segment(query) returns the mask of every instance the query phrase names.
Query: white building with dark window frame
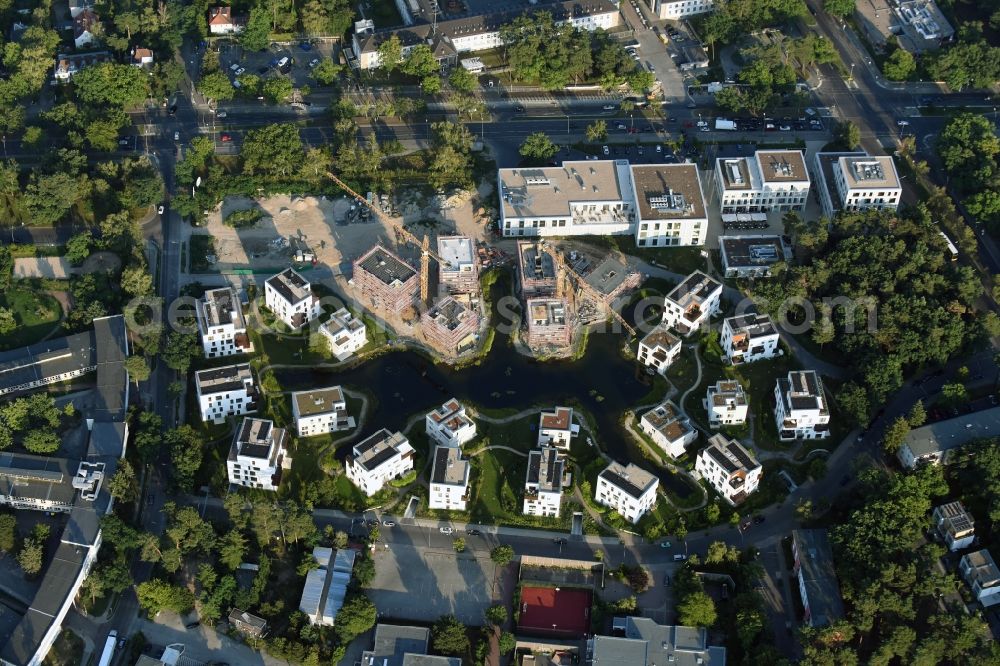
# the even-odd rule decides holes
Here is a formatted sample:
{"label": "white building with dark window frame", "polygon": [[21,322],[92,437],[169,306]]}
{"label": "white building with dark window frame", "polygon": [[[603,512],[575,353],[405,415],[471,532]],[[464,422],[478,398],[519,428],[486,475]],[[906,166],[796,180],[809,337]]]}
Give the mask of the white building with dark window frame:
{"label": "white building with dark window frame", "polygon": [[552,446],[564,450],[569,450],[572,439],[579,433],[580,425],[573,423],[573,409],[566,407],[556,407],[551,411],[542,411],[539,418],[537,446]]}
{"label": "white building with dark window frame", "polygon": [[440,236],[437,241],[438,255],[444,259],[445,263],[439,266],[439,282],[452,294],[478,294],[480,289],[479,280],[479,263],[475,245],[471,238],[462,236]]}
{"label": "white building with dark window frame", "polygon": [[695,271],[669,292],[665,298],[663,320],[665,326],[674,328],[686,337],[708,325],[712,316],[719,312],[723,287],[721,283],[701,271]]}
{"label": "white building with dark window frame", "polygon": [[775,417],[780,441],[788,441],[799,439],[823,439],[830,436],[830,412],[822,380],[816,372],[811,370],[789,371],[787,378],[779,378],[776,383],[775,392]]}
{"label": "white building with dark window frame", "polygon": [[393,433],[383,428],[353,446],[345,465],[346,475],[360,490],[370,497],[378,492],[390,481],[404,476],[414,468],[414,450],[406,437],[400,432]]}
{"label": "white building with dark window frame", "polygon": [[272,421],[258,418],[244,418],[234,437],[227,460],[227,467],[229,482],[235,485],[272,491],[276,491],[280,483],[281,470],[290,468],[291,464],[287,449],[288,438],[286,429],[275,427]]}
{"label": "white building with dark window frame", "polygon": [[558,517],[561,509],[562,489],[570,484],[569,474],[566,468],[566,461],[558,449],[547,445],[529,452],[528,464],[526,473],[523,506],[523,515],[549,517]]}
{"label": "white building with dark window frame", "polygon": [[319,332],[328,342],[331,352],[338,361],[345,360],[361,349],[367,344],[366,327],[362,321],[345,308],[340,308],[331,315],[330,319],[319,327]]}
{"label": "white building with dark window frame", "polygon": [[292,268],[288,268],[283,271],[265,280],[265,305],[277,318],[295,331],[316,318],[320,315],[319,298],[312,293],[311,284],[300,274]]}
{"label": "white building with dark window frame", "polygon": [[447,510],[466,511],[469,497],[470,464],[468,460],[463,459],[461,449],[457,447],[438,445],[435,449],[429,491],[429,508],[433,510]]}
{"label": "white building with dark window frame", "polygon": [[708,221],[705,200],[697,165],[690,163],[677,164],[631,165],[631,180],[629,184],[637,217],[635,228],[635,239],[637,247],[659,247],[700,246],[706,243]]}
{"label": "white building with dark window frame", "polygon": [[720,380],[714,385],[708,386],[703,404],[708,416],[710,427],[714,429],[742,425],[747,422],[748,410],[748,402],[742,386],[737,380],[731,379],[727,380]]}
{"label": "white building with dark window frame", "polygon": [[672,401],[667,400],[643,414],[640,420],[640,428],[660,449],[673,458],[678,458],[686,453],[686,447],[697,439],[698,431]]}
{"label": "white building with dark window frame", "polygon": [[730,363],[735,365],[770,359],[782,354],[779,345],[780,334],[770,318],[767,314],[749,313],[724,319],[721,330],[720,343]]}
{"label": "white building with dark window frame", "polygon": [[717,432],[710,438],[708,446],[699,453],[696,459],[695,471],[711,485],[731,505],[739,505],[757,490],[762,472],[762,466],[742,444]]}
{"label": "white building with dark window frame", "polygon": [[253,346],[246,332],[246,322],[239,297],[235,289],[230,286],[206,291],[203,297],[198,300],[196,310],[197,320],[205,358],[214,358],[253,352]]}
{"label": "white building with dark window frame", "polygon": [[670,332],[669,328],[663,324],[659,324],[643,337],[638,346],[637,359],[640,364],[655,369],[660,375],[665,375],[670,366],[679,355],[681,350],[681,340]]}
{"label": "white building with dark window frame", "polygon": [[465,407],[456,398],[452,398],[438,408],[426,414],[425,419],[425,432],[433,441],[442,446],[459,447],[474,439],[477,431],[475,422],[467,416]]}
{"label": "white building with dark window frame", "polygon": [[959,562],[959,571],[962,577],[970,587],[974,597],[984,607],[990,607],[1000,603],[1000,571],[991,554],[986,548],[963,555]]}
{"label": "white building with dark window frame", "polygon": [[902,190],[901,183],[893,158],[889,156],[870,155],[865,152],[850,152],[830,153],[820,152],[815,155],[815,169],[820,183],[820,201],[824,215],[831,219],[838,213],[873,209],[880,210],[896,210],[901,199]]}
{"label": "white building with dark window frame", "polygon": [[329,387],[293,392],[291,397],[294,423],[299,437],[308,437],[353,429],[355,425],[355,418],[348,414],[346,400],[341,386]]}
{"label": "white building with dark window frame", "polygon": [[211,421],[217,424],[223,423],[227,417],[245,415],[256,411],[258,393],[251,368],[248,363],[234,365],[197,371],[195,375],[195,383],[202,421]]}
{"label": "white building with dark window frame", "polygon": [[975,525],[973,517],[965,509],[960,501],[953,501],[934,508],[932,514],[932,522],[940,537],[947,545],[950,551],[955,551],[963,549],[971,545],[975,539]]}
{"label": "white building with dark window frame", "polygon": [[678,20],[697,15],[714,11],[714,0],[647,0],[651,10],[658,19],[665,20]]}
{"label": "white building with dark window frame", "polygon": [[716,178],[722,214],[763,213],[774,211],[803,211],[807,201],[811,183],[803,152],[796,150],[759,150],[751,157],[717,158],[716,163]]}
{"label": "white building with dark window frame", "polygon": [[595,491],[595,501],[601,505],[611,507],[634,525],[655,506],[659,479],[647,471],[631,463],[625,466],[617,462],[613,462],[599,474]]}

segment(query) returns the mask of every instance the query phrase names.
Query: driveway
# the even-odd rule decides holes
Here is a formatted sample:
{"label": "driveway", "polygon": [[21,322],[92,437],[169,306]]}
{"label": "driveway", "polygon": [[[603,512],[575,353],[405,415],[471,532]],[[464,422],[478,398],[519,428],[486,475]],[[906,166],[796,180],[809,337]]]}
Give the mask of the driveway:
{"label": "driveway", "polygon": [[160,648],[172,643],[184,643],[185,650],[178,666],[187,666],[215,661],[240,664],[242,666],[287,666],[288,661],[277,659],[204,626],[191,630],[185,629],[181,617],[171,612],[161,612],[153,621],[138,619],[132,626],[133,631],[141,631],[150,644]]}

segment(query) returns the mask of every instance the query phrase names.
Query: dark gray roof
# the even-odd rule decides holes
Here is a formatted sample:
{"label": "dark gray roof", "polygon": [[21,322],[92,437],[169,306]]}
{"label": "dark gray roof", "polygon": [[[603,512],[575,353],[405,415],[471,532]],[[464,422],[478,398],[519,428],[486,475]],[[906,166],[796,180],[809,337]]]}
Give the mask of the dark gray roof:
{"label": "dark gray roof", "polygon": [[942,453],[964,445],[973,440],[1000,435],[1000,406],[933,423],[910,431],[903,442],[915,458],[930,454]]}
{"label": "dark gray roof", "polygon": [[196,373],[196,385],[201,395],[206,395],[243,390],[248,382],[253,384],[253,376],[251,368],[248,362],[234,365],[202,370]]}
{"label": "dark gray roof", "polygon": [[0,495],[6,496],[44,500],[69,505],[73,502],[76,492],[72,485],[72,478],[76,471],[78,463],[64,458],[30,455],[4,452],[0,454]]}
{"label": "dark gray roof", "polygon": [[812,625],[817,626],[831,624],[844,615],[844,611],[833,561],[833,557],[826,530],[817,529],[793,530],[792,535],[795,552],[798,558],[799,574],[805,587]]}
{"label": "dark gray roof", "polygon": [[273,464],[278,451],[283,447],[287,434],[283,428],[276,428],[271,420],[247,417],[243,419],[240,429],[236,433],[230,452],[230,459],[235,460],[237,455],[241,456],[268,460]]}
{"label": "dark gray roof", "polygon": [[771,265],[780,261],[786,261],[790,258],[786,247],[780,236],[758,235],[750,236],[720,236],[719,241],[724,267],[728,269],[747,268],[758,268]]}
{"label": "dark gray roof", "polygon": [[696,271],[689,275],[679,284],[670,291],[666,298],[685,308],[691,303],[701,303],[722,286],[718,281],[701,271]]}
{"label": "dark gray roof", "polygon": [[468,461],[462,460],[460,449],[456,447],[436,446],[431,482],[437,484],[460,485],[467,485],[470,467]]}
{"label": "dark gray roof", "polygon": [[562,490],[562,485],[564,466],[564,460],[559,454],[558,450],[553,447],[544,447],[539,450],[533,450],[529,453],[528,468],[526,475],[526,484],[537,484],[540,491],[545,492],[554,492]]}
{"label": "dark gray roof", "polygon": [[87,410],[86,416],[97,421],[123,422],[128,404],[129,380],[123,363],[128,355],[127,329],[123,315],[117,315],[93,320],[94,332],[94,344],[97,367],[96,391],[98,399]]}
{"label": "dark gray roof", "polygon": [[657,478],[645,470],[631,463],[625,466],[613,461],[609,466],[602,471],[599,475],[634,498],[638,499],[653,486],[658,482]]}
{"label": "dark gray roof", "polygon": [[357,263],[359,267],[386,285],[392,285],[396,283],[404,284],[416,275],[416,271],[398,257],[380,246],[376,246]]}
{"label": "dark gray roof", "polygon": [[0,353],[0,391],[17,393],[31,388],[32,383],[45,383],[51,378],[65,373],[86,371],[94,368],[96,364],[92,331],[48,340],[32,345]]}
{"label": "dark gray roof", "polygon": [[401,625],[377,624],[373,648],[363,653],[361,662],[363,666],[461,666],[461,659],[452,657],[426,656],[430,637],[429,628]]}
{"label": "dark gray roof", "polygon": [[311,295],[311,288],[309,282],[305,280],[302,276],[291,268],[288,268],[283,271],[267,279],[266,283],[272,287],[286,301],[293,304],[301,302]]}
{"label": "dark gray roof", "polygon": [[777,330],[769,316],[765,314],[755,313],[747,313],[747,314],[726,318],[725,322],[734,333],[744,332],[752,338],[761,337],[776,334]]}

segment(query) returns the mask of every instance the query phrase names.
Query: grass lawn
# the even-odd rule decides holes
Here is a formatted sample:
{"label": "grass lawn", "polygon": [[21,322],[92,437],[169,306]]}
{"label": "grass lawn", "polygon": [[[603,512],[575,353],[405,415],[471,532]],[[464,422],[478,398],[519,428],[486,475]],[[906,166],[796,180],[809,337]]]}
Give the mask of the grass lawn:
{"label": "grass lawn", "polygon": [[790,443],[783,443],[778,440],[776,426],[773,413],[773,394],[777,378],[787,376],[788,371],[800,369],[802,365],[786,351],[784,356],[773,359],[737,366],[736,373],[747,395],[751,408],[755,413],[754,430],[754,443],[761,448],[772,450],[788,450]]}
{"label": "grass lawn", "polygon": [[697,364],[692,351],[686,348],[682,348],[676,359],[668,369],[666,377],[678,390],[682,394],[693,384],[697,376]]}
{"label": "grass lawn", "polygon": [[14,330],[0,336],[0,349],[10,349],[24,346],[37,342],[50,332],[60,319],[61,307],[58,301],[49,294],[18,286],[13,286],[0,295],[0,306],[10,309],[13,313],[17,325]]}
{"label": "grass lawn", "polygon": [[215,253],[214,243],[214,239],[211,235],[205,234],[192,234],[190,238],[190,272],[195,273],[202,273],[213,272],[212,266],[207,259],[207,255]]}

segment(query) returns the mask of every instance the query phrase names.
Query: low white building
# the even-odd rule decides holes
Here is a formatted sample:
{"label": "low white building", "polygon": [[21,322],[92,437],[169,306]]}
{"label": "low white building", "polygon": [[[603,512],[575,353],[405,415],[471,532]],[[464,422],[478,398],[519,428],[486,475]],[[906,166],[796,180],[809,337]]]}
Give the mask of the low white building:
{"label": "low white building", "polygon": [[774,413],[780,441],[788,441],[799,439],[823,439],[830,436],[830,414],[822,380],[816,372],[811,370],[789,371],[787,378],[778,378],[774,393],[776,405]]}
{"label": "low white building", "polygon": [[579,433],[580,427],[573,422],[573,409],[565,407],[556,407],[553,411],[549,412],[544,411],[540,414],[537,441],[537,446],[553,446],[560,449],[566,450],[570,449],[571,439]]}
{"label": "low white building", "polygon": [[265,280],[265,306],[281,321],[294,330],[298,330],[304,325],[318,317],[320,313],[319,299],[312,292],[310,283],[295,270],[289,268]]}
{"label": "low white building", "polygon": [[680,353],[681,349],[681,341],[669,331],[667,326],[659,324],[646,335],[639,343],[637,355],[637,359],[640,364],[653,368],[661,375],[665,375],[668,369]]}
{"label": "low white building", "polygon": [[328,387],[292,393],[292,402],[293,416],[299,437],[307,437],[352,429],[355,425],[355,419],[347,413],[346,401],[341,386]]}
{"label": "low white building", "polygon": [[806,167],[804,153],[796,150],[759,150],[751,157],[718,158],[716,162],[716,178],[722,214],[763,213],[774,211],[804,211],[810,188],[810,177]]}
{"label": "low white building", "polygon": [[815,169],[820,183],[820,200],[824,215],[832,219],[838,212],[877,209],[896,210],[901,199],[902,189],[892,156],[873,156],[863,152],[825,153],[821,152],[815,155]]}
{"label": "low white building", "polygon": [[669,292],[665,298],[663,318],[663,324],[668,327],[673,327],[686,337],[709,324],[711,317],[719,312],[723,288],[722,284],[701,271],[695,271]]}
{"label": "low white building", "polygon": [[207,290],[203,297],[197,301],[196,314],[205,358],[214,358],[253,352],[253,346],[246,332],[246,322],[237,292],[231,287]]}
{"label": "low white building", "polygon": [[737,380],[720,380],[714,385],[708,386],[703,404],[708,416],[710,427],[714,429],[730,426],[742,425],[746,422],[748,413],[748,403],[743,388]]}
{"label": "low white building", "polygon": [[973,518],[964,508],[961,502],[956,501],[935,507],[932,513],[932,522],[940,537],[948,546],[949,550],[956,551],[971,546],[975,538],[975,530]]}
{"label": "low white building", "polygon": [[241,416],[256,411],[256,400],[258,396],[254,378],[249,363],[235,365],[198,371],[195,376],[196,391],[200,408],[202,421],[212,421],[217,424],[223,423],[228,416]]}
{"label": "low white building", "polygon": [[282,428],[276,428],[272,421],[258,418],[245,418],[236,433],[227,460],[227,467],[229,482],[235,485],[272,491],[277,490],[280,483],[281,470],[290,468],[291,462],[287,450],[287,432]]}
{"label": "low white building", "polygon": [[734,506],[743,502],[758,488],[762,467],[747,449],[738,442],[718,433],[709,438],[709,445],[699,453],[696,460],[695,471],[708,481],[727,502]]}
{"label": "low white building", "polygon": [[348,358],[367,344],[366,328],[363,322],[352,314],[345,308],[341,308],[331,315],[330,319],[319,327],[319,332],[328,342],[331,352],[338,361],[342,361]]}
{"label": "low white building", "polygon": [[429,509],[466,511],[469,496],[470,463],[462,458],[461,450],[457,447],[438,445],[435,449],[429,492]]}
{"label": "low white building", "polygon": [[611,507],[634,525],[655,506],[659,480],[649,472],[631,463],[626,466],[613,462],[598,475],[595,499],[601,505]]}
{"label": "low white building", "polygon": [[714,4],[713,0],[648,0],[649,6],[652,12],[658,19],[664,20],[679,20],[687,17],[714,11]]}
{"label": "low white building", "polygon": [[560,513],[562,488],[569,485],[569,474],[566,470],[565,460],[557,449],[546,446],[529,452],[529,456],[525,482],[523,505],[523,514],[528,515],[548,517],[558,517]]}
{"label": "low white building", "polygon": [[405,436],[398,432],[392,433],[383,428],[352,447],[351,455],[347,458],[345,468],[348,479],[370,497],[380,491],[388,481],[405,476],[414,467],[414,450]]}
{"label": "low white building", "polygon": [[473,439],[476,435],[476,425],[466,414],[465,407],[453,397],[437,409],[425,415],[425,432],[435,442],[443,446],[454,447],[460,447]]}
{"label": "low white building", "polygon": [[698,435],[697,431],[686,416],[681,412],[673,402],[668,400],[664,402],[643,414],[640,420],[640,428],[646,434],[668,455],[675,459],[685,454],[687,445],[695,441]]}
{"label": "low white building", "polygon": [[734,365],[770,359],[780,355],[779,334],[770,317],[765,314],[750,313],[724,319],[721,331],[720,344],[730,362]]}
{"label": "low white building", "polygon": [[963,578],[970,587],[974,597],[986,608],[1000,603],[1000,572],[989,550],[983,549],[964,555],[959,562],[959,570]]}
{"label": "low white building", "polygon": [[208,22],[209,30],[212,35],[219,35],[232,34],[241,32],[245,26],[243,21],[238,20],[233,16],[231,7],[220,6],[210,8]]}

